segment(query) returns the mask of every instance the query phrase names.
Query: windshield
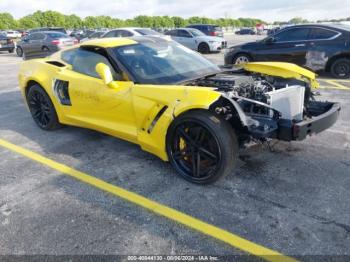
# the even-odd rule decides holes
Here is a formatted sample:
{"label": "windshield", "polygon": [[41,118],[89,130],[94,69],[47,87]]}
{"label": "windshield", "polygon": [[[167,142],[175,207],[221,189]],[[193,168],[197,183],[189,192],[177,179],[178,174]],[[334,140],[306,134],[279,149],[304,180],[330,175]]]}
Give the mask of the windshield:
{"label": "windshield", "polygon": [[199,30],[197,29],[187,29],[192,35],[196,37],[200,36],[204,36],[206,35]]}
{"label": "windshield", "polygon": [[217,66],[206,59],[199,54],[175,42],[161,39],[153,42],[142,42],[138,44],[119,47],[114,48],[113,51],[121,63],[125,66],[128,71],[135,79],[137,83],[152,84],[173,84],[205,76],[206,75],[218,73],[220,70]]}
{"label": "windshield", "polygon": [[144,28],[145,29],[136,29],[134,30],[142,35],[159,35],[161,34],[153,30]]}
{"label": "windshield", "polygon": [[55,39],[64,38],[69,38],[69,36],[65,34],[58,32],[51,32],[46,34],[48,35],[52,38],[57,38]]}
{"label": "windshield", "polygon": [[89,35],[88,38],[98,38],[102,36],[105,32],[101,31],[102,32],[95,32]]}

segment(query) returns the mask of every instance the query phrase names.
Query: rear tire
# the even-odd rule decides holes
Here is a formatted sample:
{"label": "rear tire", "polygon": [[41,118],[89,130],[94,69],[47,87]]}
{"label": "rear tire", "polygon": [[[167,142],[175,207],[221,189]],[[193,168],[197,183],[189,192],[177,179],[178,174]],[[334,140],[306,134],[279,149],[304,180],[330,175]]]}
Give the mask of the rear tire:
{"label": "rear tire", "polygon": [[196,110],[185,113],[174,120],[168,130],[166,141],[166,147],[169,160],[176,171],[185,179],[193,183],[202,184],[207,184],[215,182],[216,180],[229,174],[235,167],[238,154],[238,141],[233,129],[225,120],[220,118],[209,111]]}
{"label": "rear tire", "polygon": [[27,95],[27,103],[31,114],[33,118],[36,123],[41,129],[48,130],[54,130],[62,127],[63,126],[59,123],[57,113],[52,103],[50,98],[42,87],[38,84],[34,84],[29,88]]}
{"label": "rear tire", "polygon": [[339,58],[332,63],[330,70],[333,77],[340,79],[345,79],[350,78],[350,59],[346,58]]}
{"label": "rear tire", "polygon": [[210,48],[208,44],[206,43],[200,43],[198,47],[198,52],[203,53],[201,54],[206,54],[210,53]]}
{"label": "rear tire", "polygon": [[50,49],[48,47],[44,46],[42,47],[42,51],[43,51],[47,53],[51,52],[50,51]]}
{"label": "rear tire", "polygon": [[12,49],[8,50],[9,53],[13,53],[14,51],[14,49]]}

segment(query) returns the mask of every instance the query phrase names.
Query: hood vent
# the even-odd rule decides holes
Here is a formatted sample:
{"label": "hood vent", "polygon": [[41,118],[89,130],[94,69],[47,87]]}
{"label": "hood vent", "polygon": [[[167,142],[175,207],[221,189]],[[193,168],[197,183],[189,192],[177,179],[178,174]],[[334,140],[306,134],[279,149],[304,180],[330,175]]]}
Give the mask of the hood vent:
{"label": "hood vent", "polygon": [[51,64],[58,67],[65,67],[66,65],[60,62],[56,61],[46,61],[46,63]]}

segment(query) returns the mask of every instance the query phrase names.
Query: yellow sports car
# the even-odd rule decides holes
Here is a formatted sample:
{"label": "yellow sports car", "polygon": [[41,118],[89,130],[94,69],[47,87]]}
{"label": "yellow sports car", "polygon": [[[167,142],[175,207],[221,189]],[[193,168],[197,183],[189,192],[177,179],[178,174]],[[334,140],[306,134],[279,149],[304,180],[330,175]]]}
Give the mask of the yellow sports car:
{"label": "yellow sports car", "polygon": [[179,174],[191,182],[204,184],[212,182],[232,171],[236,162],[239,147],[252,140],[278,139],[287,141],[304,139],[308,135],[317,133],[331,126],[337,119],[341,107],[338,103],[316,101],[312,96],[311,87],[317,87],[314,73],[292,64],[267,62],[263,63],[249,63],[238,69],[222,69],[210,62],[196,52],[166,38],[156,37],[137,37],[135,38],[107,38],[88,41],[74,47],[57,52],[49,57],[24,61],[20,66],[19,79],[21,91],[34,120],[39,127],[46,130],[53,130],[65,124],[93,129],[140,145],[142,149],[156,155],[164,161],[170,161]]}

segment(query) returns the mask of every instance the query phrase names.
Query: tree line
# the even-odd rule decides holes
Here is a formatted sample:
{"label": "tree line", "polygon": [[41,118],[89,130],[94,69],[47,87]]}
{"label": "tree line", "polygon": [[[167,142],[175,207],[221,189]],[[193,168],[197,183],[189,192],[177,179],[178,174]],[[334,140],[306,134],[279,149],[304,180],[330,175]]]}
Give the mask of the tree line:
{"label": "tree line", "polygon": [[89,16],[82,18],[74,14],[67,15],[54,11],[37,11],[16,20],[10,13],[0,13],[0,29],[26,29],[44,27],[62,27],[74,29],[83,28],[114,28],[128,26],[158,28],[167,28],[182,27],[191,24],[199,23],[208,24],[215,24],[224,27],[252,27],[259,23],[263,23],[263,21],[259,19],[249,18],[240,18],[236,19],[226,18],[213,19],[211,18],[194,16],[187,19],[176,16],[147,16],[143,15],[137,16],[132,19],[120,19],[107,16]]}

